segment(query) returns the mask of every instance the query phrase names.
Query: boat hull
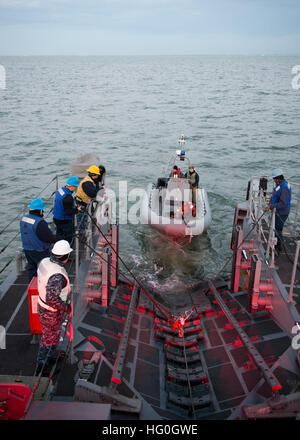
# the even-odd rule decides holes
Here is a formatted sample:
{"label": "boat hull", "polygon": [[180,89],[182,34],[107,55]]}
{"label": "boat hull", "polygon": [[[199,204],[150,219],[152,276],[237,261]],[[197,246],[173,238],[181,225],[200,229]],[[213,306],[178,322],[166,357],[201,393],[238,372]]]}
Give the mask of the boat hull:
{"label": "boat hull", "polygon": [[190,216],[186,218],[171,218],[164,215],[159,215],[155,209],[156,203],[159,196],[159,190],[157,190],[153,184],[149,184],[145,195],[142,200],[141,213],[142,223],[148,225],[162,234],[174,238],[183,238],[187,236],[194,236],[203,234],[208,228],[211,222],[211,213],[207,195],[205,189],[201,188],[197,190],[197,204],[196,217]]}

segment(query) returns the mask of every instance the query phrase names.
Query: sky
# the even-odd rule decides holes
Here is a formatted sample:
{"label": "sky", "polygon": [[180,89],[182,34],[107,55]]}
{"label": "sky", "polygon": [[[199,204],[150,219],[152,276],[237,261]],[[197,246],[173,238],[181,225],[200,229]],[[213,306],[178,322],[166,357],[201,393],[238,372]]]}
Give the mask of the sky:
{"label": "sky", "polygon": [[300,55],[300,0],[0,0],[0,55],[182,55]]}

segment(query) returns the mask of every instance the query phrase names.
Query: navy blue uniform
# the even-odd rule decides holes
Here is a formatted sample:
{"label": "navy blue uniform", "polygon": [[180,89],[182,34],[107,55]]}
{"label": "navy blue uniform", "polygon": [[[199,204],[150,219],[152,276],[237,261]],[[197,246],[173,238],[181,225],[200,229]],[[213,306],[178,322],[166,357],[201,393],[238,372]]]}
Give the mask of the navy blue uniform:
{"label": "navy blue uniform", "polygon": [[48,226],[47,222],[43,218],[39,210],[31,210],[28,214],[23,216],[20,222],[20,227],[22,243],[25,255],[28,262],[28,277],[30,282],[33,276],[37,276],[37,267],[39,262],[44,258],[50,255],[49,249],[51,244],[57,241],[56,237],[52,233]]}
{"label": "navy blue uniform", "polygon": [[71,191],[66,187],[64,187],[59,189],[56,193],[54,204],[53,217],[54,222],[56,226],[56,235],[58,240],[64,239],[71,243],[74,233],[74,216],[78,211],[75,205],[75,200]]}
{"label": "navy blue uniform", "polygon": [[285,180],[274,188],[271,201],[270,202],[270,209],[272,210],[276,207],[275,222],[275,234],[277,238],[277,242],[280,248],[282,241],[282,233],[283,227],[288,217],[290,211],[291,195],[291,187],[289,183]]}

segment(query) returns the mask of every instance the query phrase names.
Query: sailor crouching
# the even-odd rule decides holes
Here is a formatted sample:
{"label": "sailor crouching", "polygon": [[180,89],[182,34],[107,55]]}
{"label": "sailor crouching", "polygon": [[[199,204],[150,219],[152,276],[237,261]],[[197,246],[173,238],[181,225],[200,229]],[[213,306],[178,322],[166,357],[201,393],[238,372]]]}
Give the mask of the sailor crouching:
{"label": "sailor crouching", "polygon": [[47,372],[48,368],[55,359],[57,355],[57,347],[59,343],[61,330],[66,313],[70,314],[71,310],[70,297],[70,284],[68,275],[64,267],[72,250],[67,240],[59,240],[53,247],[50,257],[42,259],[38,267],[38,289],[39,293],[38,304],[38,314],[42,327],[42,334],[39,348],[37,356],[37,366],[36,375],[43,369],[43,373]]}

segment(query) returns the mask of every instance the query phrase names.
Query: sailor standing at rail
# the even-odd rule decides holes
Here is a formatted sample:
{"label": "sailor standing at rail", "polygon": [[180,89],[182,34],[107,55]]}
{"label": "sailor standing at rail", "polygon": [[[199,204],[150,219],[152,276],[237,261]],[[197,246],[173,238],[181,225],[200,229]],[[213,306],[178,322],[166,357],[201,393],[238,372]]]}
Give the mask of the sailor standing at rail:
{"label": "sailor standing at rail", "polygon": [[81,230],[85,229],[86,223],[86,208],[89,202],[95,199],[98,192],[100,188],[99,182],[100,174],[100,170],[98,166],[93,165],[88,168],[88,174],[80,183],[76,195],[76,204],[82,207],[77,217],[78,221],[79,229]]}
{"label": "sailor standing at rail", "polygon": [[279,253],[282,249],[282,231],[285,223],[289,215],[290,210],[291,196],[291,186],[284,178],[282,170],[277,168],[272,171],[272,176],[276,186],[275,185],[270,203],[266,208],[266,211],[276,209],[275,218],[275,235],[277,239],[277,244],[275,247]]}
{"label": "sailor standing at rail", "polygon": [[57,240],[49,228],[47,223],[43,218],[43,212],[46,208],[44,202],[40,197],[32,200],[31,204],[29,206],[29,214],[23,216],[20,222],[20,228],[22,243],[25,255],[28,262],[28,272],[29,282],[35,276],[37,275],[37,267],[39,262],[44,258],[50,255],[49,249],[51,244],[55,243]]}
{"label": "sailor standing at rail", "polygon": [[38,289],[39,293],[38,304],[38,314],[42,327],[42,334],[39,348],[37,356],[37,366],[36,375],[44,368],[44,373],[47,373],[48,368],[57,356],[57,347],[59,343],[61,330],[65,315],[65,313],[71,313],[71,305],[69,301],[70,287],[70,282],[64,266],[67,262],[72,250],[67,240],[61,240],[55,243],[51,252],[50,258],[46,258],[41,261],[38,267]]}
{"label": "sailor standing at rail", "polygon": [[79,184],[79,179],[75,176],[70,176],[66,182],[65,186],[57,190],[54,201],[53,220],[56,226],[56,235],[58,239],[65,239],[71,244],[72,239],[74,232],[74,216],[78,213],[82,206],[77,207],[73,196],[73,192],[78,188]]}

